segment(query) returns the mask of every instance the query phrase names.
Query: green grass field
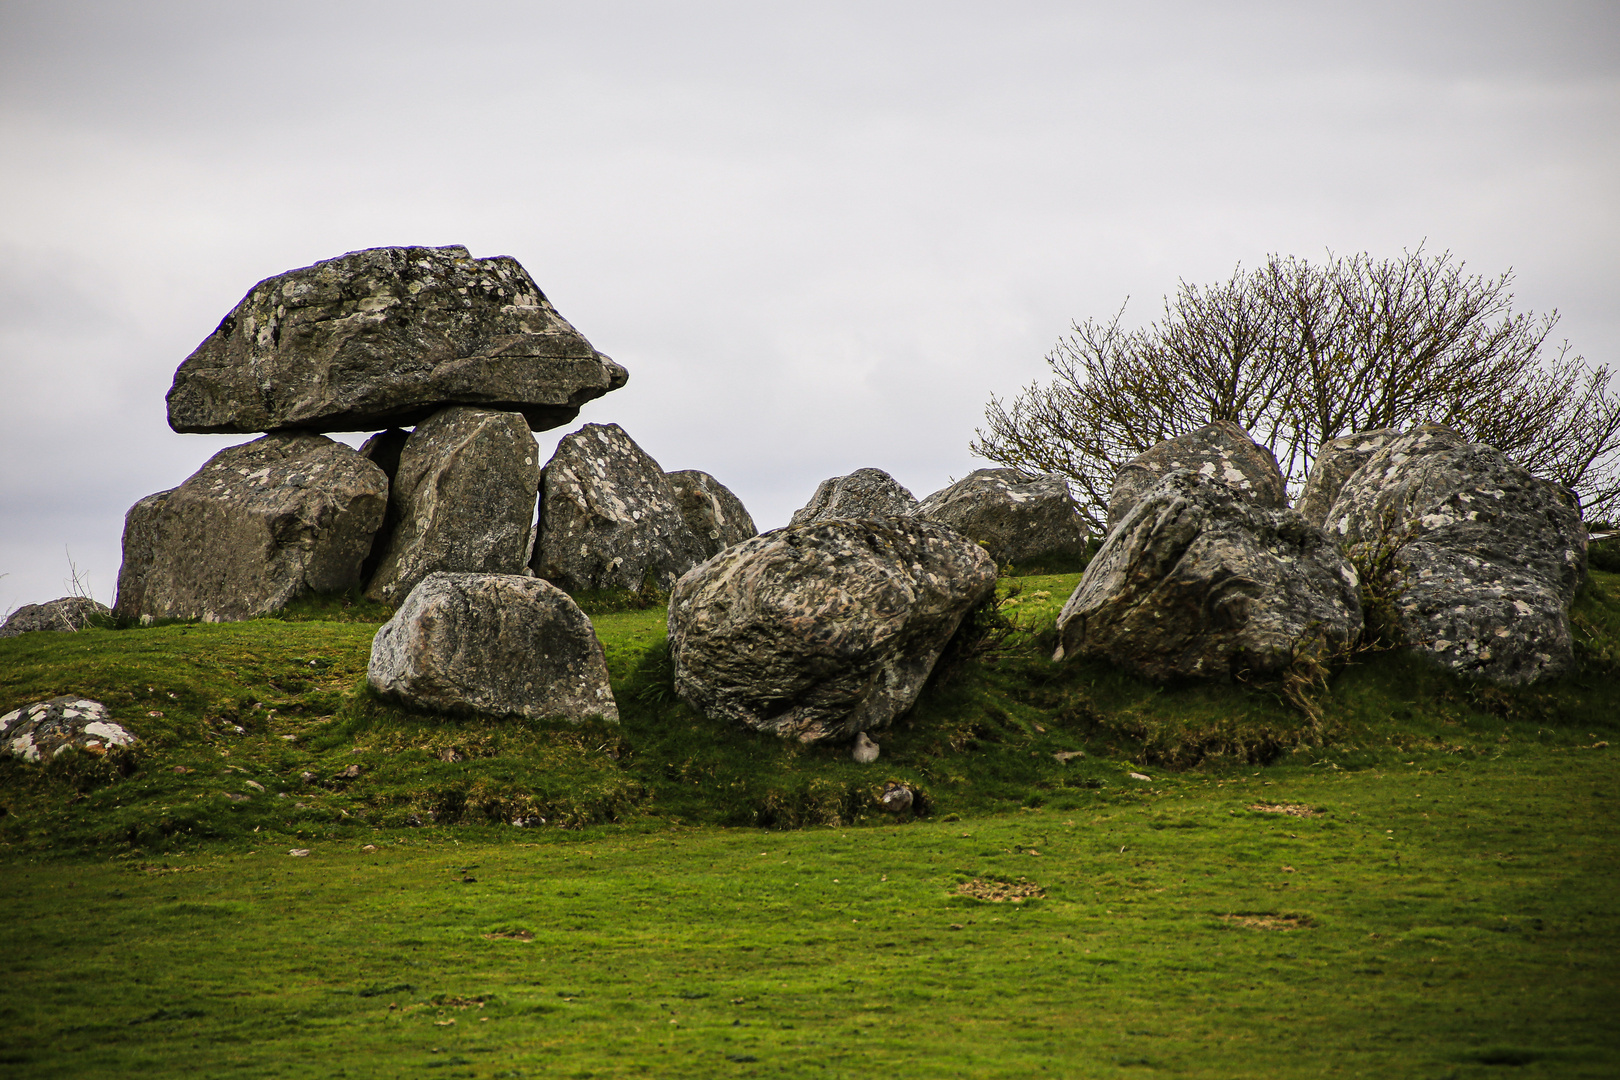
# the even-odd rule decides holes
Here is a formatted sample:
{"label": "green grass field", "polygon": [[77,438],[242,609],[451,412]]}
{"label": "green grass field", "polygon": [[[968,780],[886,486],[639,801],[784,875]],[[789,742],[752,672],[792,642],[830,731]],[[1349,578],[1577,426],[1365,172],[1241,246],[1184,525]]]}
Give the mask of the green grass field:
{"label": "green grass field", "polygon": [[[1399,654],[1369,654],[1317,685],[1150,686],[1102,666],[1046,662],[1051,623],[1074,575],[1005,582],[1016,632],[958,652],[872,765],[716,726],[672,699],[661,612],[604,603],[594,618],[609,654],[622,725],[489,724],[412,715],[371,697],[361,679],[379,609],[314,601],[286,618],[0,640],[0,711],[63,692],[97,697],[144,740],[132,755],[0,766],[0,1076],[865,1076],[884,1068],[921,1076],[1607,1077],[1620,1074],[1620,911],[1614,739],[1620,715],[1620,576],[1598,573],[1576,604],[1581,670],[1556,684],[1517,692],[1466,685]],[[919,789],[918,813],[891,818],[873,798],[890,779]]]}

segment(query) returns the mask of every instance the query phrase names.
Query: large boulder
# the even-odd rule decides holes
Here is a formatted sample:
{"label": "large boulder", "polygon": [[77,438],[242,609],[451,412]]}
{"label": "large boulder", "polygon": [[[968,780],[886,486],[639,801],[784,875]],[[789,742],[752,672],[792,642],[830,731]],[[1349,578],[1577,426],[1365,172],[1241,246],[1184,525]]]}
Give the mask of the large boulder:
{"label": "large boulder", "polygon": [[603,649],[588,618],[565,593],[544,581],[526,576],[466,573],[432,573],[415,587],[394,615],[374,636],[367,681],[380,693],[415,709],[466,715],[619,720]]}
{"label": "large boulder", "polygon": [[34,703],[0,716],[0,746],[29,761],[47,760],[74,749],[100,754],[114,748],[131,746],[137,740],[126,728],[110,720],[107,708],[101,703],[74,695],[64,695]]}
{"label": "large boulder", "polygon": [[1366,431],[1325,441],[1319,448],[1304,488],[1294,508],[1310,523],[1325,528],[1329,511],[1347,479],[1378,451],[1403,434],[1400,429],[1387,428]]}
{"label": "large boulder", "polygon": [[142,498],[127,512],[115,612],[134,619],[173,618],[214,621],[252,618],[275,612],[302,593],[345,590],[360,585],[360,570],[383,518],[388,495],[387,478],[379,468],[348,447],[318,434],[278,433],[220,451],[179,487]]}
{"label": "large boulder", "polygon": [[0,627],[0,638],[10,637],[29,632],[71,632],[84,629],[99,617],[104,618],[113,615],[110,609],[89,597],[69,596],[36,605],[24,605],[14,610]]}
{"label": "large boulder", "polygon": [[738,497],[708,473],[696,470],[682,470],[666,475],[684,521],[701,546],[704,558],[710,557],[721,550],[758,534],[753,520]]}
{"label": "large boulder", "polygon": [[1586,572],[1587,540],[1576,499],[1566,488],[1536,477],[1490,445],[1471,443],[1449,428],[1427,425],[1413,429],[1376,452],[1346,480],[1328,514],[1328,533],[1372,562],[1388,562],[1400,630],[1407,645],[1455,672],[1506,684],[1523,684],[1564,673],[1574,664],[1569,608]]}
{"label": "large boulder", "polygon": [[1278,672],[1302,652],[1334,652],[1358,640],[1362,620],[1357,573],[1326,534],[1290,511],[1261,508],[1228,482],[1188,470],[1175,470],[1142,495],[1111,530],[1060,614],[1057,660],[1077,654],[1099,657],[1154,680],[1182,677],[1220,678]]}
{"label": "large boulder", "polygon": [[545,468],[541,488],[539,520],[532,564],[535,574],[570,592],[611,588],[640,589],[649,573],[661,588],[671,588],[677,578],[706,557],[704,546],[688,527],[666,474],[617,424],[587,425],[563,438]]}
{"label": "large boulder", "polygon": [[[527,562],[540,472],[537,444],[521,414],[453,406],[433,415],[402,442],[388,500],[393,531],[378,537],[384,548],[367,587],[369,597],[387,602],[399,602],[428,574],[435,571],[520,574]],[[367,444],[386,461],[387,443]]]}
{"label": "large boulder", "polygon": [[557,312],[521,266],[509,256],[473,259],[465,247],[381,247],[354,252],[269,278],[257,284],[180,366],[167,397],[170,427],[179,432],[239,433],[297,428],[315,431],[371,430],[420,422],[449,404],[521,413],[536,431],[571,422],[582,404],[624,384],[626,370],[601,354]]}
{"label": "large boulder", "polygon": [[980,469],[922,501],[915,515],[947,525],[984,546],[998,564],[1018,563],[1038,555],[1077,560],[1084,556],[1087,534],[1077,506],[1061,477],[1053,475],[1029,477],[1009,468]]}
{"label": "large boulder", "polygon": [[883,727],[910,708],[963,616],[993,594],[997,567],[982,548],[944,526],[912,519],[836,519],[773,530],[725,550],[680,579],[669,601],[669,627],[677,693],[699,711],[805,742],[840,740]]}
{"label": "large boulder", "polygon": [[790,524],[799,525],[838,518],[867,519],[911,516],[919,505],[911,492],[892,478],[887,472],[874,468],[861,468],[848,475],[827,479],[820,484],[809,502],[791,516]]}
{"label": "large boulder", "polygon": [[1216,421],[1197,430],[1156,444],[1121,468],[1117,474],[1109,498],[1107,527],[1111,529],[1129,513],[1134,504],[1173,470],[1185,470],[1227,484],[1248,501],[1263,509],[1282,509],[1288,505],[1285,481],[1273,454],[1253,441],[1241,427],[1228,421]]}

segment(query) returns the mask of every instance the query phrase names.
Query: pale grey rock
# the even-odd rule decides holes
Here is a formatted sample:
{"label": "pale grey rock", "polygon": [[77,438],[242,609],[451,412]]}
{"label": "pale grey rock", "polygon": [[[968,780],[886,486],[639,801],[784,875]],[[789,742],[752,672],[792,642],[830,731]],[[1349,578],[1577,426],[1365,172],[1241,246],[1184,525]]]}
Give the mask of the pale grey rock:
{"label": "pale grey rock", "polygon": [[677,693],[702,713],[805,742],[848,740],[859,732],[883,728],[913,705],[940,654],[964,616],[993,593],[997,568],[983,549],[944,526],[919,520],[893,519],[834,519],[776,529],[726,549],[681,578],[670,598],[669,630]]}
{"label": "pale grey rock", "polygon": [[882,470],[874,468],[862,468],[846,476],[830,478],[819,485],[810,502],[793,514],[789,524],[797,525],[838,518],[867,519],[911,516],[919,505],[911,492]]}
{"label": "pale grey rock", "polygon": [[107,708],[100,702],[70,694],[30,704],[0,717],[0,746],[17,756],[36,762],[49,760],[73,749],[96,753],[133,745],[137,740],[125,727],[110,720]]}
{"label": "pale grey rock", "polygon": [[540,474],[538,445],[520,414],[454,406],[432,416],[403,441],[388,499],[395,526],[381,542],[382,551],[366,591],[375,600],[398,603],[428,574],[436,571],[520,574],[529,554],[531,529]]}
{"label": "pale grey rock", "polygon": [[1295,508],[1308,522],[1319,527],[1325,527],[1329,510],[1347,479],[1375,453],[1403,434],[1399,428],[1376,429],[1328,440],[1318,450],[1309,476]]}
{"label": "pale grey rock", "polygon": [[864,731],[856,733],[852,753],[852,759],[859,764],[871,764],[878,759],[880,752],[880,746],[870,739],[866,733]]}
{"label": "pale grey rock", "polygon": [[1263,509],[1282,509],[1288,506],[1285,481],[1273,454],[1253,441],[1241,427],[1228,421],[1217,421],[1184,435],[1160,442],[1125,465],[1118,473],[1110,493],[1107,522],[1109,530],[1128,514],[1133,504],[1170,472],[1181,469],[1227,484],[1248,501]]}
{"label": "pale grey rock", "polygon": [[271,277],[257,284],[179,367],[167,398],[170,427],[179,432],[241,433],[295,428],[314,431],[360,431],[419,423],[449,404],[522,413],[535,431],[570,422],[584,403],[626,383],[626,370],[598,352],[555,310],[524,269],[512,257],[472,258],[465,247],[374,247]]}
{"label": "pale grey rock", "polygon": [[541,579],[512,575],[433,572],[417,585],[392,617],[374,636],[367,681],[380,693],[412,708],[454,714],[506,717],[619,720],[603,651],[589,620],[565,593]]}
{"label": "pale grey rock", "polygon": [[1400,591],[1395,600],[1406,645],[1454,672],[1504,684],[1529,683],[1568,672],[1575,662],[1569,608],[1586,573],[1587,539],[1575,496],[1564,487],[1536,477],[1490,445],[1471,443],[1449,428],[1427,425],[1413,429],[1376,452],[1346,480],[1328,514],[1328,532],[1352,551],[1391,549]]}
{"label": "pale grey rock", "polygon": [[174,618],[213,621],[247,619],[278,611],[297,596],[310,592],[339,591],[360,585],[360,572],[384,516],[389,486],[383,471],[351,449],[319,434],[277,433],[221,451],[178,488],[145,497],[127,512],[115,610],[122,617],[137,619]]}
{"label": "pale grey rock", "polygon": [[86,628],[96,617],[111,617],[111,609],[88,597],[70,596],[35,605],[24,605],[14,610],[0,627],[0,638],[10,637],[29,632],[73,632]]}
{"label": "pale grey rock", "polygon": [[897,782],[889,782],[878,800],[885,811],[894,814],[902,814],[913,806],[915,794],[913,788],[909,785]]}
{"label": "pale grey rock", "polygon": [[708,473],[696,470],[683,470],[669,473],[667,477],[684,521],[701,546],[703,557],[708,558],[723,549],[758,534],[758,530],[743,504],[733,493]]}
{"label": "pale grey rock", "polygon": [[1128,513],[1111,530],[1060,614],[1057,659],[1080,654],[1099,657],[1157,681],[1180,677],[1220,678],[1278,672],[1302,649],[1337,650],[1358,640],[1362,621],[1358,579],[1353,568],[1326,534],[1291,511],[1261,508],[1228,482],[1187,470],[1175,470],[1134,500]]}
{"label": "pale grey rock", "polygon": [[704,547],[688,527],[670,483],[662,469],[617,424],[587,425],[563,438],[545,468],[541,488],[538,528],[532,565],[536,574],[570,592],[611,588],[640,589],[649,573],[660,588],[669,589],[678,577],[706,558]]}
{"label": "pale grey rock", "polygon": [[980,469],[920,502],[915,515],[947,525],[985,547],[999,565],[1015,564],[1038,555],[1077,560],[1084,557],[1087,533],[1078,508],[1061,477],[1053,475],[1029,477],[1009,468]]}

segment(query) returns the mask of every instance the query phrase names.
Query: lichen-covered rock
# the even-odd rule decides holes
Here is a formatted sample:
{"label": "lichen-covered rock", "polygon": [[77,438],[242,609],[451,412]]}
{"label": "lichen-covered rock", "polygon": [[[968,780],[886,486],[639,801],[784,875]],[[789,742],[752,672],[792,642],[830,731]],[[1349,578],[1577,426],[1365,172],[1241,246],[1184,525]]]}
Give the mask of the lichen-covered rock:
{"label": "lichen-covered rock", "polygon": [[74,695],[65,695],[34,703],[0,716],[0,746],[29,761],[48,760],[72,749],[79,749],[93,753],[104,753],[111,748],[132,746],[137,740],[127,729],[108,719],[108,709],[101,703]]}
{"label": "lichen-covered rock", "polygon": [[667,477],[681,514],[688,528],[698,541],[705,559],[721,550],[758,534],[757,528],[740,499],[711,475],[698,470],[683,470],[669,473]]}
{"label": "lichen-covered rock", "polygon": [[1110,494],[1107,522],[1109,530],[1129,513],[1132,505],[1171,471],[1183,469],[1227,484],[1248,501],[1263,509],[1282,509],[1288,505],[1285,481],[1273,454],[1253,441],[1241,427],[1228,421],[1217,421],[1184,435],[1162,441],[1126,464],[1117,474]]}
{"label": "lichen-covered rock", "polygon": [[1346,480],[1374,454],[1402,435],[1401,429],[1376,429],[1328,440],[1319,448],[1304,488],[1294,508],[1310,523],[1325,528],[1328,513]]}
{"label": "lichen-covered rock", "polygon": [[1016,563],[1038,555],[1079,560],[1084,554],[1087,536],[1079,511],[1062,478],[1052,475],[1027,477],[1010,468],[980,469],[922,501],[915,515],[947,525],[985,547],[998,564]]}
{"label": "lichen-covered rock", "polygon": [[167,398],[170,427],[179,432],[241,433],[295,428],[314,431],[360,431],[417,423],[450,404],[521,413],[536,431],[570,422],[584,403],[624,384],[626,370],[601,354],[555,310],[524,269],[512,257],[472,258],[465,247],[446,247],[388,247],[356,251],[259,282],[179,367]]}
{"label": "lichen-covered rock", "polygon": [[928,521],[893,519],[836,519],[776,529],[728,548],[680,579],[670,599],[669,627],[677,693],[703,713],[806,742],[849,739],[857,733],[882,728],[911,707],[961,618],[993,593],[997,568],[983,549],[947,528]]}
{"label": "lichen-covered rock", "polygon": [[298,595],[314,591],[340,591],[360,585],[360,571],[384,515],[389,488],[383,471],[348,447],[323,436],[305,433],[278,433],[220,451],[179,487],[142,498],[127,512],[115,612],[134,619],[173,618],[215,621],[254,618],[279,610]]}
{"label": "lichen-covered rock", "polygon": [[541,488],[539,520],[532,565],[535,573],[569,592],[610,588],[639,589],[650,573],[660,588],[671,588],[677,578],[705,558],[704,547],[687,526],[665,472],[617,424],[587,425],[563,438],[545,468]]}
{"label": "lichen-covered rock", "polygon": [[797,525],[838,518],[867,519],[911,516],[919,505],[911,492],[882,470],[874,468],[862,468],[846,476],[830,478],[819,485],[810,502],[793,514],[789,524]]}
{"label": "lichen-covered rock", "polygon": [[[540,471],[537,443],[520,414],[461,407],[444,409],[419,426],[402,444],[389,495],[389,506],[394,522],[392,532],[378,538],[384,548],[366,590],[368,596],[386,602],[399,602],[428,574],[436,571],[519,574],[527,563]],[[385,456],[386,444],[376,449]]]}
{"label": "lichen-covered rock", "polygon": [[1328,514],[1328,532],[1351,550],[1376,555],[1381,549],[1390,556],[1395,574],[1400,629],[1407,645],[1455,672],[1506,684],[1523,684],[1564,673],[1574,664],[1569,608],[1586,572],[1587,539],[1576,499],[1566,488],[1536,477],[1491,446],[1472,443],[1448,428],[1425,424],[1380,448],[1346,480]]}
{"label": "lichen-covered rock", "polygon": [[1101,657],[1153,680],[1181,677],[1225,678],[1235,675],[1274,673],[1286,667],[1299,651],[1335,650],[1358,640],[1362,621],[1357,574],[1329,537],[1291,511],[1263,509],[1229,483],[1187,470],[1175,470],[1135,500],[1127,514],[1111,530],[1060,614],[1057,660],[1078,654]]}
{"label": "lichen-covered rock", "polygon": [[581,720],[592,717],[618,721],[603,649],[588,618],[565,593],[544,581],[526,576],[465,573],[431,573],[411,591],[394,615],[374,636],[367,681],[379,692],[413,708],[455,714]]}
{"label": "lichen-covered rock", "polygon": [[24,605],[16,609],[0,627],[0,638],[10,637],[29,632],[71,632],[83,629],[98,617],[111,617],[111,609],[88,597],[70,596],[35,605]]}

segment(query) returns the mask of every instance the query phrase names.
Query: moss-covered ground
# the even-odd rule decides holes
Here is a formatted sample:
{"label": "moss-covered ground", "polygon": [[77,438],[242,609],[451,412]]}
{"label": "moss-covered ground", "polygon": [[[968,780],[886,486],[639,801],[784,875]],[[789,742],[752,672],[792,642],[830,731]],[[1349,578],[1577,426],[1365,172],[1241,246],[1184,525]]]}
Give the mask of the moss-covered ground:
{"label": "moss-covered ground", "polygon": [[[0,1075],[507,1076],[865,1076],[886,1068],[924,1076],[1609,1076],[1620,1074],[1620,912],[1614,740],[1620,720],[1620,576],[1598,572],[1577,602],[1578,672],[1540,689],[1502,690],[1462,683],[1400,654],[1363,654],[1348,664],[1269,683],[1154,687],[1097,664],[1047,662],[1051,622],[1076,575],[1007,580],[999,619],[983,616],[872,766],[715,725],[673,699],[660,610],[602,601],[593,617],[609,655],[622,724],[493,724],[410,714],[371,696],[362,685],[370,638],[387,611],[335,598],[308,603],[282,620],[27,635],[0,641],[0,711],[69,691],[101,700],[143,740],[132,754],[0,766]],[[894,819],[873,798],[892,779],[918,789],[917,811]]]}

